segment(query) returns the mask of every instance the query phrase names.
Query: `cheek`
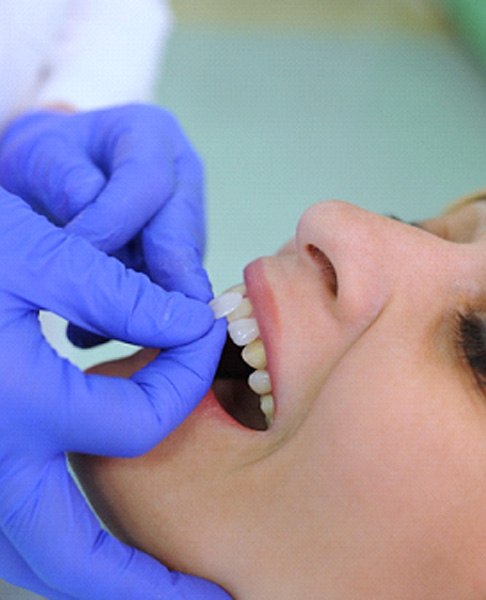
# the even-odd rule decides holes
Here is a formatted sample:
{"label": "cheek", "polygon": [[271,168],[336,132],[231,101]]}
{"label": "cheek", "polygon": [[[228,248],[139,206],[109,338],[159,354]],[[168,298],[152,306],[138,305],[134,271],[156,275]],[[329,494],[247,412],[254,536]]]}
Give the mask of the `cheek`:
{"label": "cheek", "polygon": [[365,536],[375,535],[390,548],[399,532],[400,544],[410,544],[414,551],[426,551],[422,541],[426,536],[428,552],[443,552],[444,543],[448,540],[451,549],[463,544],[464,537],[475,538],[479,527],[483,535],[486,531],[486,515],[483,507],[486,488],[484,473],[486,464],[484,413],[480,415],[464,393],[448,374],[413,357],[403,361],[369,352],[345,358],[328,378],[315,405],[311,419],[307,424],[306,436],[313,449],[307,458],[314,463],[313,471],[323,476],[316,484],[333,506],[333,510]]}

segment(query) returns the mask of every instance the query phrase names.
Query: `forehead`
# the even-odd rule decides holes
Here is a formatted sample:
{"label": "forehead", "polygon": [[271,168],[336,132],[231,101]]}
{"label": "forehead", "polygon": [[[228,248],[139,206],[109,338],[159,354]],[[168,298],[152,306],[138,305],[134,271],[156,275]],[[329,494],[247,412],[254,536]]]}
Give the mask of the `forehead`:
{"label": "forehead", "polygon": [[441,239],[452,243],[442,247],[442,252],[435,250],[437,261],[435,267],[441,271],[450,269],[449,273],[456,278],[457,288],[465,290],[469,299],[486,307],[486,192],[472,195],[455,202],[446,209],[444,213],[436,217],[414,223],[418,227]]}
{"label": "forehead", "polygon": [[454,242],[466,244],[470,244],[486,240],[486,193],[483,192],[466,197],[455,202],[447,208],[443,214],[437,217],[423,221],[418,225],[442,238]]}

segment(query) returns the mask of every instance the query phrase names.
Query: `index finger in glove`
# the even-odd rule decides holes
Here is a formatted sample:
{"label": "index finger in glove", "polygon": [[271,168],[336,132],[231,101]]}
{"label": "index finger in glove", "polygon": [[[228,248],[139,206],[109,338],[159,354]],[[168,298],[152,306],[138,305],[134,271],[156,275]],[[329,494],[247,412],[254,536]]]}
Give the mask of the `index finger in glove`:
{"label": "index finger in glove", "polygon": [[207,305],[187,298],[176,292],[167,292],[151,282],[147,276],[127,269],[117,260],[97,250],[86,241],[75,236],[69,236],[35,213],[20,199],[3,192],[0,197],[0,289],[6,290],[12,297],[12,302],[22,302],[33,309],[49,310],[99,335],[147,346],[166,347],[186,343],[201,336],[211,327],[214,319],[211,310]]}
{"label": "index finger in glove", "polygon": [[[174,119],[169,114],[150,107],[134,107],[127,113],[125,121],[112,123],[110,135],[93,143],[99,145],[91,150],[98,164],[104,164],[104,169],[107,174],[107,184],[100,194],[66,226],[67,230],[83,236],[99,249],[111,253],[119,249],[136,235],[171,197],[175,192],[179,183],[174,170],[181,155],[193,152]],[[185,176],[194,177],[194,173],[186,173]]]}

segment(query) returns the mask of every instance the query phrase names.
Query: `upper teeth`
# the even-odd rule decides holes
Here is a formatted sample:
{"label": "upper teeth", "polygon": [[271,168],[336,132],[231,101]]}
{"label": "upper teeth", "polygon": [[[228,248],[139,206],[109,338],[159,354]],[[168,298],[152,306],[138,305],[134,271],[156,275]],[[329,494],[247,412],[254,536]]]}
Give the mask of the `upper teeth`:
{"label": "upper teeth", "polygon": [[241,304],[243,298],[241,293],[233,291],[234,292],[228,292],[212,300],[210,304],[216,318],[218,319],[226,316],[229,314],[234,312],[237,307]]}
{"label": "upper teeth", "polygon": [[252,318],[242,318],[228,323],[228,332],[234,343],[238,346],[244,346],[252,342],[258,338],[260,333],[256,319]]}
{"label": "upper teeth", "polygon": [[244,297],[234,310],[227,315],[228,322],[236,321],[236,320],[249,317],[252,313],[252,306],[248,298]]}
{"label": "upper teeth", "polygon": [[242,358],[246,363],[256,369],[248,378],[248,383],[251,389],[260,396],[260,408],[265,416],[268,426],[272,425],[274,413],[274,402],[272,394],[272,387],[269,374],[265,369],[267,362],[266,355],[256,319],[252,317],[252,305],[246,295],[246,288],[242,284],[231,288],[221,295],[210,302],[212,308],[216,318],[226,317],[228,321],[228,332],[235,345],[243,347]]}
{"label": "upper teeth", "polygon": [[266,395],[272,391],[269,374],[266,370],[255,370],[250,375],[248,379],[248,383],[252,390],[256,393],[260,395]]}
{"label": "upper teeth", "polygon": [[267,366],[267,362],[266,355],[262,340],[258,338],[244,347],[242,353],[242,357],[245,362],[252,367],[256,369],[263,369]]}

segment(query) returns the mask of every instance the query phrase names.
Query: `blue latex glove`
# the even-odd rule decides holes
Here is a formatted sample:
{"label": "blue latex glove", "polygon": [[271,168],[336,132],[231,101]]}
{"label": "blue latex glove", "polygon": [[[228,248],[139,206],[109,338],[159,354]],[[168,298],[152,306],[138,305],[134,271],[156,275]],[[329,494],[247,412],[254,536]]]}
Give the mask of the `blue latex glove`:
{"label": "blue latex glove", "polygon": [[[80,235],[104,252],[114,254],[128,266],[149,275],[152,280],[168,290],[178,290],[191,297],[207,301],[211,298],[210,286],[202,264],[205,240],[203,173],[200,161],[173,117],[161,108],[150,105],[130,105],[111,109],[72,114],[50,111],[38,111],[25,113],[12,122],[0,136],[0,185],[27,201],[34,209],[68,231]],[[106,340],[70,326],[68,333],[71,340],[80,347],[89,347]]]}
{"label": "blue latex glove", "polygon": [[[175,292],[166,292],[142,274],[126,269],[116,258],[108,257],[79,236],[69,235],[35,212],[22,200],[0,189],[0,577],[54,600],[71,598],[91,600],[222,599],[228,596],[210,582],[169,572],[154,559],[117,541],[102,530],[67,472],[65,451],[129,457],[148,451],[185,418],[209,388],[225,336],[224,323],[214,322],[209,306]],[[57,355],[41,335],[37,310],[47,309],[99,334],[151,347],[167,348],[151,363],[128,380],[85,374]]]}

